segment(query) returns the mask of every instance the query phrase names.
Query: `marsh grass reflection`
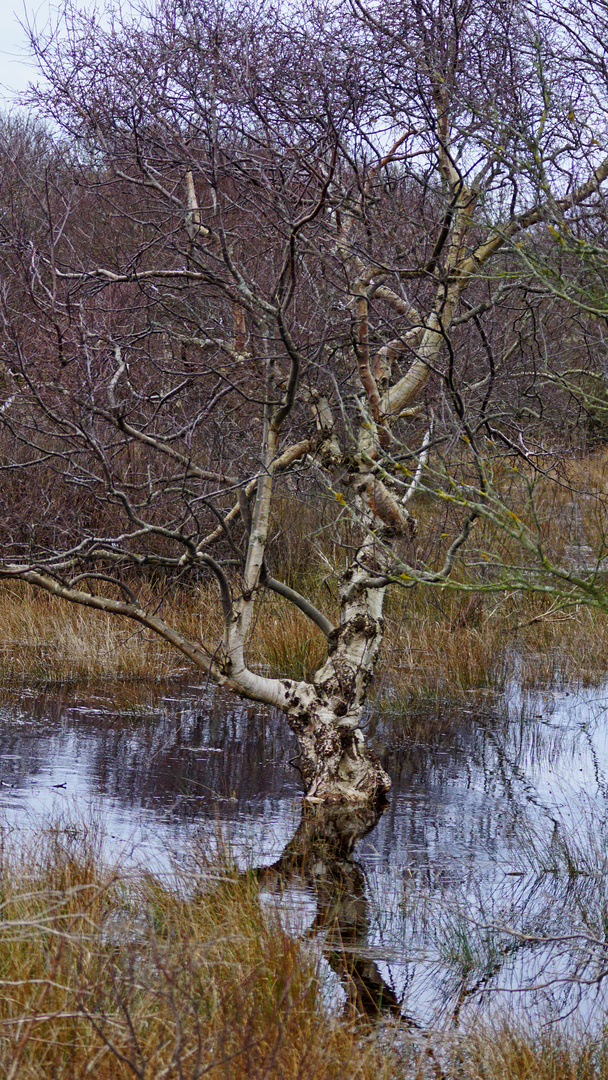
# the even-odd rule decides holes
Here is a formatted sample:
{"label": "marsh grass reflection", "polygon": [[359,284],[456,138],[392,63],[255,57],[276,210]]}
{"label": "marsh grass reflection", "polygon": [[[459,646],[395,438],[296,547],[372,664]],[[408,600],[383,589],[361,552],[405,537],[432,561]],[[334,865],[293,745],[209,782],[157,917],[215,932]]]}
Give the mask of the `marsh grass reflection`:
{"label": "marsh grass reflection", "polygon": [[[325,958],[346,986],[349,1010],[369,1016],[409,1014],[426,1030],[458,1024],[462,1031],[504,1008],[542,1021],[543,1009],[559,1019],[574,1009],[594,1029],[606,1020],[608,956],[608,692],[522,694],[515,686],[502,708],[471,702],[463,709],[415,715],[378,720],[382,741],[391,748],[384,762],[394,781],[388,808],[351,810],[302,805],[296,776],[289,764],[294,749],[279,716],[242,707],[196,685],[176,682],[162,687],[158,696],[122,697],[106,685],[87,694],[14,689],[0,698],[0,820],[17,835],[35,834],[35,822],[61,813],[90,813],[105,824],[108,862],[117,857],[170,879],[173,858],[185,866],[196,843],[210,856],[218,829],[228,838],[238,872],[266,861],[273,865],[257,872],[259,883],[280,910],[293,906],[294,937],[308,936],[324,946]],[[327,971],[327,987],[336,988],[336,978]]]}

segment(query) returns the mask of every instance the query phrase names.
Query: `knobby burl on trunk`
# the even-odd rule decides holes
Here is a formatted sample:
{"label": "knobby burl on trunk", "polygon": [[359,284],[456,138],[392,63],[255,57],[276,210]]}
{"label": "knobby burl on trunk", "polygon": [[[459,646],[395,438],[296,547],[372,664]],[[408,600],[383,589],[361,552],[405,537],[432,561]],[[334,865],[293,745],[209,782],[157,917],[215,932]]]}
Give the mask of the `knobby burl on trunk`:
{"label": "knobby burl on trunk", "polygon": [[[299,754],[296,762],[305,784],[308,798],[357,800],[377,797],[390,790],[391,782],[376,754],[366,745],[361,725],[367,694],[383,634],[383,619],[361,609],[328,636],[328,658],[310,683],[291,684],[286,691],[286,713],[288,721],[298,740]],[[368,606],[367,590],[362,589],[359,604]],[[345,578],[354,577],[354,570],[346,572]]]}

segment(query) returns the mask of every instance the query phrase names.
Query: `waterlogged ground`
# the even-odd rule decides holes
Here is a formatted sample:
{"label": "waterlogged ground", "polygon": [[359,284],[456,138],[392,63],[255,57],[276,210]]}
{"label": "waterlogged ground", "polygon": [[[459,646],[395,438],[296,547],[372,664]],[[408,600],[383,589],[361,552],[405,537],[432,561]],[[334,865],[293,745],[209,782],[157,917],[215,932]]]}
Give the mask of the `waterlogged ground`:
{"label": "waterlogged ground", "polygon": [[608,992],[608,689],[524,695],[513,689],[504,699],[480,698],[467,709],[442,708],[401,717],[370,721],[378,746],[389,746],[384,762],[395,781],[389,804],[380,818],[321,817],[313,808],[302,822],[298,778],[290,763],[294,745],[279,716],[226,700],[204,686],[178,683],[148,692],[101,689],[85,698],[72,692],[4,691],[0,700],[0,822],[5,842],[28,838],[50,825],[70,830],[99,823],[104,833],[104,856],[167,875],[174,861],[186,866],[194,848],[213,848],[221,834],[242,866],[267,867],[260,875],[265,904],[278,907],[291,929],[322,951],[328,999],[340,1007],[347,991],[361,1008],[398,1010],[413,1025],[469,1025],[480,1011],[508,1010],[536,1025],[576,1017],[583,1024],[603,1023]]}

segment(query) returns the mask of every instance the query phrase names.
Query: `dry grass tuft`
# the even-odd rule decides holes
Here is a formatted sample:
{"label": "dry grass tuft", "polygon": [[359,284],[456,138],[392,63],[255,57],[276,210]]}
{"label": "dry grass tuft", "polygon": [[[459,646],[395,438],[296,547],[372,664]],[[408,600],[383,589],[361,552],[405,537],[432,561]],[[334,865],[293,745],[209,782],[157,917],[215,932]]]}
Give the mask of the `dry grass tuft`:
{"label": "dry grass tuft", "polygon": [[[128,679],[169,678],[188,669],[186,660],[153,634],[131,621],[67,603],[40,590],[35,590],[25,584],[13,582],[0,587],[0,623],[3,629],[0,644],[0,675],[8,680],[77,681],[98,678]],[[220,615],[212,587],[208,586],[170,596],[165,599],[159,613],[195,639],[210,635],[215,642],[221,637]],[[140,602],[156,609],[154,590],[149,585],[140,591]]]}
{"label": "dry grass tuft", "polygon": [[477,691],[502,692],[509,680],[515,679],[523,689],[557,689],[565,687],[596,686],[605,680],[608,669],[608,616],[601,610],[580,605],[564,610],[542,597],[520,593],[496,595],[446,593],[440,596],[427,593],[410,600],[399,598],[390,605],[384,660],[386,671],[382,679],[389,692],[388,703],[406,703],[418,700],[463,701]]}
{"label": "dry grass tuft", "polygon": [[325,635],[298,610],[276,596],[267,599],[254,632],[250,651],[257,661],[267,667],[273,675],[287,675],[293,678],[309,679],[324,661],[327,653]]}
{"label": "dry grass tuft", "polygon": [[2,845],[0,853],[0,1077],[4,1080],[131,1080],[198,1080],[206,1075],[212,1080],[394,1080],[459,1077],[465,1080],[601,1080],[608,1075],[608,1041],[601,1031],[593,1035],[546,1025],[539,1034],[510,1025],[480,1026],[460,1035],[413,1032],[405,1025],[384,1026],[376,1039],[370,1028],[328,1012],[315,964],[268,910],[260,907],[255,880],[199,853],[197,871],[179,874],[171,887],[150,875],[103,869],[96,830],[62,824],[44,831],[36,849],[18,854]]}
{"label": "dry grass tuft", "polygon": [[595,1036],[575,1031],[567,1033],[548,1026],[540,1036],[506,1025],[496,1029],[482,1029],[479,1033],[467,1037],[460,1043],[453,1075],[461,1076],[465,1080],[603,1080],[608,1074],[608,1040],[602,1032]]}

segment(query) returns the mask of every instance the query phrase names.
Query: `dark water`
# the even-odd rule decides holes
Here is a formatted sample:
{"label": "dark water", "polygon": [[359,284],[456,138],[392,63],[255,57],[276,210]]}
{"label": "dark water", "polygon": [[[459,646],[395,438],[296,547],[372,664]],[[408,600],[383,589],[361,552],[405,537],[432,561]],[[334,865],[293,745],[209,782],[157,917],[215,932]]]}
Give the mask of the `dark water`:
{"label": "dark water", "polygon": [[222,832],[241,866],[259,866],[265,904],[278,907],[290,927],[317,948],[323,942],[327,996],[339,1005],[349,996],[361,1007],[399,1009],[413,1024],[468,1024],[480,1010],[506,1009],[543,1024],[575,1014],[582,1023],[601,1023],[607,1002],[608,937],[608,690],[523,696],[514,690],[503,700],[485,699],[457,711],[445,705],[442,715],[397,717],[371,725],[395,785],[387,807],[378,820],[320,816],[313,808],[303,820],[298,776],[289,764],[293,741],[281,718],[260,708],[247,708],[199,685],[182,683],[129,700],[129,689],[103,689],[84,698],[70,692],[4,691],[0,703],[0,821],[6,838],[26,839],[50,822],[99,821],[105,834],[105,856],[164,874],[188,859],[193,843],[213,846]]}

